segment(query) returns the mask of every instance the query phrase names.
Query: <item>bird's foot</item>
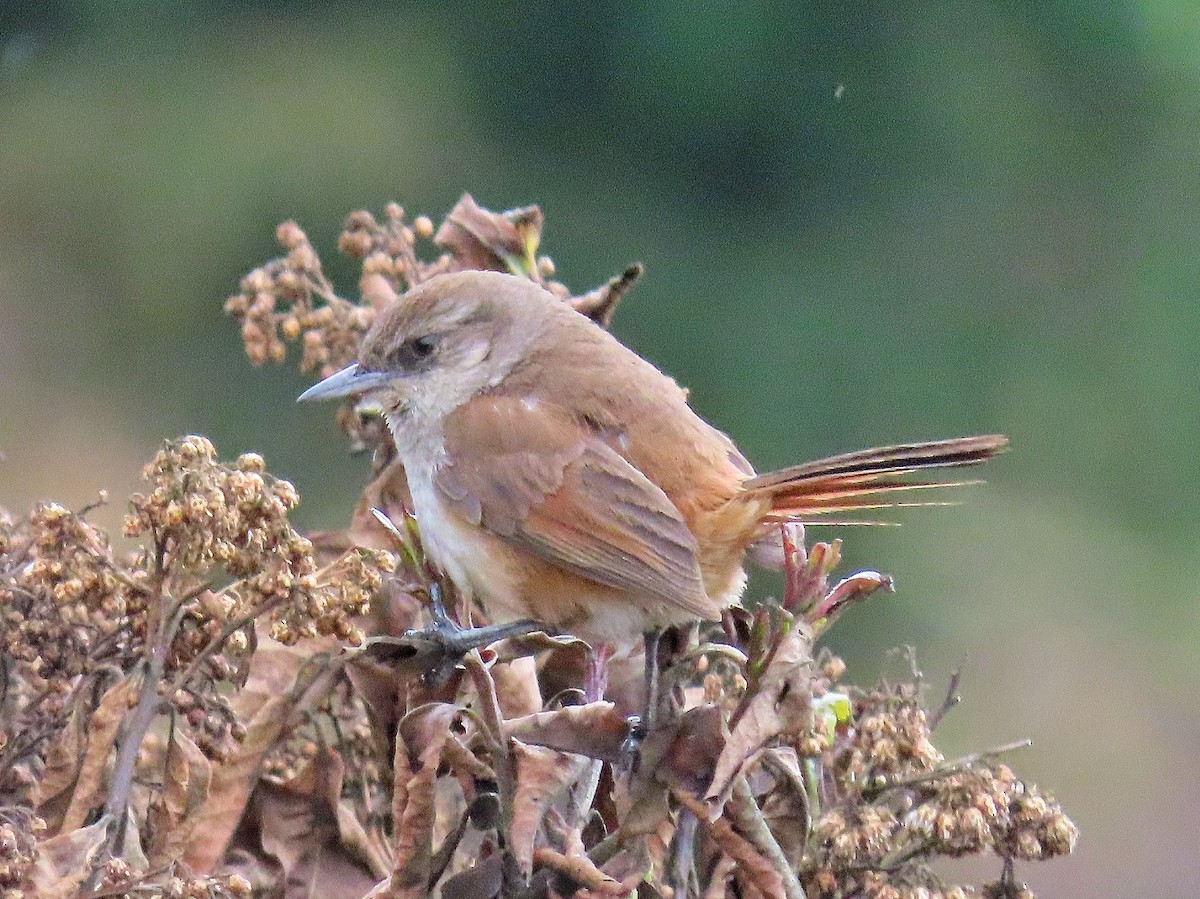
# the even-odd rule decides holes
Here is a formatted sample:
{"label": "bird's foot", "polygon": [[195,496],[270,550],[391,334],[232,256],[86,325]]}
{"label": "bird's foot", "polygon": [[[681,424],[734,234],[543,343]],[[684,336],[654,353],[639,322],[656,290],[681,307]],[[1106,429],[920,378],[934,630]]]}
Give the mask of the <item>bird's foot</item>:
{"label": "bird's foot", "polygon": [[423,628],[410,630],[399,637],[379,636],[369,641],[368,649],[373,657],[380,661],[398,662],[422,668],[425,682],[434,686],[444,685],[464,657],[473,650],[485,647],[503,639],[544,630],[545,626],[537,621],[527,620],[464,629],[448,621],[437,621]]}
{"label": "bird's foot", "polygon": [[643,717],[636,715],[630,715],[626,720],[628,731],[619,748],[619,759],[616,764],[617,773],[626,774],[632,774],[637,772],[640,763],[642,746],[649,732],[647,728]]}
{"label": "bird's foot", "polygon": [[469,628],[463,628],[450,617],[442,604],[439,591],[432,589],[430,612],[432,622],[423,628],[408,630],[400,637],[382,636],[372,638],[365,649],[378,661],[400,663],[421,669],[426,683],[435,686],[443,685],[468,653],[507,638],[545,630],[545,625],[531,619]]}

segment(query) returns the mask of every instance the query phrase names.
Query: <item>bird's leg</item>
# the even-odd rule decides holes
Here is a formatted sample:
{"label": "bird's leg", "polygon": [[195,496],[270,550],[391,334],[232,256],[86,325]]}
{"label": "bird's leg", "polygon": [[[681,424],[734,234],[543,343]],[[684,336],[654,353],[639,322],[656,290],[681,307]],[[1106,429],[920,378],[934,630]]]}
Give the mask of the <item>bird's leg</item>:
{"label": "bird's leg", "polygon": [[464,656],[472,650],[484,647],[503,639],[545,630],[545,625],[532,619],[468,628],[463,628],[450,617],[444,606],[439,585],[435,583],[429,585],[431,623],[423,628],[407,630],[401,637],[380,636],[370,640],[371,654],[380,661],[398,661],[423,667],[426,681],[435,685],[443,684]]}
{"label": "bird's leg", "polygon": [[430,613],[436,627],[443,627],[455,630],[459,629],[456,623],[451,620],[445,608],[440,585],[435,580],[428,585],[430,601]]}
{"label": "bird's leg", "polygon": [[652,729],[657,717],[658,708],[659,676],[659,649],[662,633],[662,629],[654,629],[644,633],[645,661],[645,703],[644,728],[648,732]]}
{"label": "bird's leg", "polygon": [[651,733],[657,717],[659,679],[658,664],[658,650],[662,633],[661,629],[654,629],[644,633],[645,672],[645,703],[642,716],[633,715],[628,718],[628,734],[620,750],[627,760],[622,766],[636,771],[638,750],[643,740]]}

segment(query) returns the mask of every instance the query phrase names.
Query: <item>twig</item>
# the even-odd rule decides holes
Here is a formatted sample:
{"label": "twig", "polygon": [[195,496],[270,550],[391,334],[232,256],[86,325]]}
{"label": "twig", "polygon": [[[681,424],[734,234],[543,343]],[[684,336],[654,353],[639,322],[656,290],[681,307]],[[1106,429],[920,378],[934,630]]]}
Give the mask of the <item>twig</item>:
{"label": "twig", "polygon": [[146,733],[157,715],[162,704],[158,690],[174,632],[182,618],[181,609],[168,624],[154,647],[145,670],[137,704],[119,746],[108,799],[105,806],[105,814],[111,816],[103,857],[106,858],[121,851],[125,833],[129,794],[140,749]]}
{"label": "twig", "polygon": [[230,636],[281,605],[291,601],[295,598],[295,591],[290,589],[287,594],[275,597],[264,604],[227,623],[200,651],[180,676],[176,678],[175,685],[177,689],[185,687],[195,675],[203,662],[213,654]]}
{"label": "twig", "polygon": [[675,662],[674,667],[696,660],[703,656],[714,655],[723,657],[733,662],[744,672],[749,662],[746,654],[736,647],[724,643],[706,642],[690,650]]}
{"label": "twig", "polygon": [[928,841],[918,841],[908,846],[902,846],[887,855],[877,864],[863,870],[870,870],[888,873],[895,871],[911,860],[929,851],[935,844]]}
{"label": "twig", "polygon": [[873,799],[891,790],[935,781],[970,768],[982,760],[1032,746],[1032,740],[1027,738],[986,750],[967,755],[948,763],[943,763],[923,774],[890,782],[875,788],[863,790],[863,797]]}
{"label": "twig", "polygon": [[[705,804],[685,790],[676,789],[671,792],[680,805],[692,812],[708,833],[717,847],[743,864],[750,860],[758,864],[767,862],[772,876],[767,895],[776,895],[774,879],[778,879],[780,888],[789,899],[804,899],[803,889],[797,894],[788,893],[784,883],[784,871],[776,870],[777,866],[773,860],[764,858],[762,853],[754,843],[736,831],[733,826],[724,816],[709,821],[709,811]],[[786,873],[795,879],[795,875],[789,869]]]}
{"label": "twig", "polygon": [[666,873],[675,896],[687,896],[689,886],[695,876],[695,837],[699,823],[697,818],[689,809],[685,808],[680,810],[678,823],[671,840],[668,869]]}
{"label": "twig", "polygon": [[930,731],[934,730],[949,711],[960,703],[961,697],[958,693],[961,671],[957,669],[952,672],[949,680],[945,697],[939,708],[930,715],[928,721],[928,727]]}
{"label": "twig", "polygon": [[605,864],[619,853],[625,845],[626,839],[625,835],[621,829],[617,829],[606,836],[587,853],[589,858],[597,867]]}

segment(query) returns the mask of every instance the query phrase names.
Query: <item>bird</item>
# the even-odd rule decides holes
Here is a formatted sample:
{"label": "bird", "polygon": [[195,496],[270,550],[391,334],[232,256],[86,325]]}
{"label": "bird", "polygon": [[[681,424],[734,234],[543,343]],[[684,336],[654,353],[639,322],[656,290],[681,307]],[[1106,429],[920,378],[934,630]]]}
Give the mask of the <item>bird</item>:
{"label": "bird", "polygon": [[404,468],[424,549],[462,593],[481,606],[493,622],[533,619],[585,640],[631,654],[641,650],[646,636],[680,624],[716,619],[744,593],[747,555],[770,559],[784,521],[812,522],[896,504],[895,495],[939,483],[907,479],[916,471],[979,464],[1007,447],[1005,436],[992,434],[897,445],[847,453],[759,475],[731,439],[692,410],[684,388],[606,330],[530,279],[499,272],[474,270],[436,275],[384,306],[363,339],[357,361],[311,386],[299,401],[357,397],[383,414]]}

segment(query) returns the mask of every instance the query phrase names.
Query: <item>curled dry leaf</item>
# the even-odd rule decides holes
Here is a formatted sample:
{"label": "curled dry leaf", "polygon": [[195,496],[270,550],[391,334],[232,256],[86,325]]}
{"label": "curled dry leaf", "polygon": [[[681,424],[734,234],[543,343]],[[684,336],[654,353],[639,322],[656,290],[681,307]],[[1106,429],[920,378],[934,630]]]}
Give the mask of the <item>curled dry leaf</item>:
{"label": "curled dry leaf", "polygon": [[362,702],[375,737],[380,747],[385,748],[390,759],[396,727],[404,710],[407,690],[414,676],[400,671],[394,666],[376,662],[363,653],[353,655],[344,670],[357,696]]}
{"label": "curled dry leaf", "polygon": [[174,727],[167,753],[167,775],[163,791],[164,804],[173,826],[189,814],[195,807],[207,797],[212,765],[188,734],[180,727]]}
{"label": "curled dry leaf", "polygon": [[628,721],[617,712],[613,702],[598,701],[582,705],[535,713],[508,720],[503,723],[503,736],[518,739],[527,744],[541,746],[612,762],[622,761],[621,747],[628,735],[629,729]]}
{"label": "curled dry leaf", "polygon": [[506,638],[495,643],[490,647],[495,655],[495,665],[521,658],[555,650],[585,653],[589,650],[585,642],[571,635],[550,635],[543,631],[535,631],[530,633]]}
{"label": "curled dry leaf", "polygon": [[793,868],[798,869],[801,863],[810,825],[807,794],[800,759],[791,746],[772,746],[761,751],[759,757],[763,763],[754,773],[756,777],[762,776],[765,782],[762,792],[762,813],[785,856],[790,859]]}
{"label": "curled dry leaf", "polygon": [[536,662],[532,657],[521,657],[504,664],[493,664],[491,671],[496,687],[497,700],[505,717],[515,717],[540,711],[544,706],[538,682]]}
{"label": "curled dry leaf", "polygon": [[850,576],[840,581],[815,607],[809,615],[810,621],[819,622],[826,628],[850,606],[866,599],[880,589],[893,593],[896,586],[892,577],[873,571],[863,571]]}
{"label": "curled dry leaf", "polygon": [[85,744],[83,722],[89,712],[83,702],[82,690],[77,696],[73,708],[64,728],[50,745],[47,753],[44,772],[34,785],[32,804],[38,809],[38,813],[46,822],[49,833],[57,833],[61,829],[63,818],[71,801],[71,789],[76,783],[80,769]]}
{"label": "curled dry leaf", "polygon": [[122,678],[105,692],[89,721],[87,745],[72,795],[61,826],[64,832],[79,829],[93,808],[102,802],[101,792],[109,757],[114,747],[118,730],[130,706],[130,701],[136,694],[132,682],[127,678]]}
{"label": "curled dry leaf", "polygon": [[678,802],[694,814],[700,822],[702,827],[720,850],[737,861],[739,873],[766,897],[781,897],[785,895],[782,877],[769,860],[761,854],[753,844],[735,831],[728,821],[720,817],[710,819],[708,806],[680,789],[673,793]]}
{"label": "curled dry leaf", "polygon": [[210,873],[222,859],[257,783],[263,758],[286,730],[295,711],[318,702],[322,694],[333,687],[329,667],[320,663],[321,651],[336,648],[336,642],[324,638],[301,641],[290,647],[272,640],[263,640],[252,660],[250,674],[245,687],[234,696],[231,705],[238,721],[244,724],[246,732],[236,751],[214,770],[207,801],[196,811],[197,822],[183,859],[195,873]]}
{"label": "curled dry leaf", "polygon": [[444,882],[441,892],[442,899],[496,899],[500,894],[503,884],[503,857],[497,853],[479,861],[476,865],[455,875]]}
{"label": "curled dry leaf", "polygon": [[261,850],[280,863],[284,899],[304,897],[328,897],[332,899],[357,899],[370,891],[379,879],[348,845],[344,832],[340,798],[345,765],[336,751],[328,749],[318,753],[303,772],[282,785],[263,779],[256,787],[248,817],[257,825]]}
{"label": "curled dry leaf", "polygon": [[537,277],[535,254],[539,244],[544,218],[539,206],[531,206],[500,213],[491,212],[478,205],[470,194],[464,194],[442,223],[434,238],[435,243],[450,252],[458,268],[492,270]]}
{"label": "curled dry leaf", "polygon": [[458,707],[447,703],[431,703],[413,710],[401,721],[395,749],[394,770],[393,815],[396,844],[395,866],[390,878],[389,896],[393,899],[425,897],[432,868],[432,837],[435,824],[437,772],[444,748],[451,735],[451,727],[461,712]]}
{"label": "curled dry leaf", "polygon": [[811,701],[810,681],[812,661],[812,638],[810,630],[800,620],[795,620],[772,654],[756,690],[747,696],[734,718],[735,722],[715,767],[713,779],[704,797],[709,806],[708,818],[719,815],[737,777],[750,757],[781,732],[793,732],[804,726]]}
{"label": "curled dry leaf", "polygon": [[212,777],[212,764],[182,727],[176,726],[172,731],[171,740],[167,747],[166,768],[161,803],[151,806],[160,813],[148,816],[152,824],[149,849],[151,867],[159,867],[177,859],[182,855],[197,824],[196,812],[208,800]]}
{"label": "curled dry leaf", "polygon": [[676,731],[655,775],[665,783],[685,789],[696,795],[702,795],[709,786],[729,736],[720,707],[713,705],[703,705],[685,711],[680,717]]}
{"label": "curled dry leaf", "polygon": [[589,766],[590,760],[584,756],[564,753],[538,746],[529,746],[518,740],[512,740],[511,751],[516,765],[516,781],[508,845],[526,877],[532,873],[534,845],[548,810],[580,777]]}
{"label": "curled dry leaf", "polygon": [[38,856],[29,881],[32,890],[31,894],[39,899],[67,899],[78,895],[80,887],[92,871],[92,862],[104,844],[107,837],[110,818],[105,816],[88,827],[64,831],[38,845]]}
{"label": "curled dry leaf", "polygon": [[638,877],[631,883],[617,880],[598,868],[585,854],[566,854],[549,847],[540,847],[533,852],[533,860],[538,866],[547,868],[563,876],[580,889],[574,895],[582,899],[586,896],[609,899],[623,899],[636,890]]}
{"label": "curled dry leaf", "polygon": [[602,327],[609,328],[618,304],[642,276],[645,270],[641,263],[634,263],[626,268],[621,274],[612,278],[605,284],[582,295],[570,298],[569,302],[572,307],[590,318]]}

